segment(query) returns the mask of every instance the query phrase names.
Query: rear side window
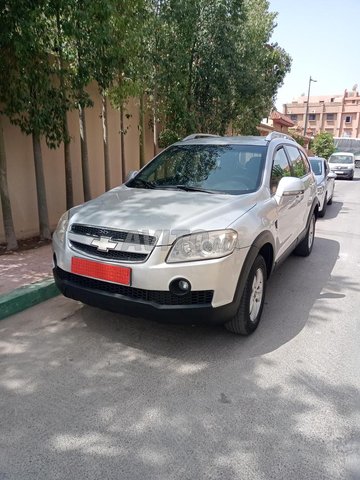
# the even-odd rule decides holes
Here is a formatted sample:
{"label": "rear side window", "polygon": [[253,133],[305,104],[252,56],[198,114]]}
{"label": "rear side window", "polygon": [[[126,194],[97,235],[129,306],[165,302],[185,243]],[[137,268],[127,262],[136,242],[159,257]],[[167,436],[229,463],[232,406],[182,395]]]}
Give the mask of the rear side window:
{"label": "rear side window", "polygon": [[273,195],[276,191],[279,181],[285,176],[291,176],[290,166],[285,152],[284,148],[280,148],[275,153],[273,162],[271,178],[271,182],[270,189],[271,187],[271,192]]}
{"label": "rear side window", "polygon": [[306,175],[310,172],[310,167],[305,157],[300,150],[296,147],[287,145],[286,148],[289,155],[293,174],[296,177],[300,178]]}

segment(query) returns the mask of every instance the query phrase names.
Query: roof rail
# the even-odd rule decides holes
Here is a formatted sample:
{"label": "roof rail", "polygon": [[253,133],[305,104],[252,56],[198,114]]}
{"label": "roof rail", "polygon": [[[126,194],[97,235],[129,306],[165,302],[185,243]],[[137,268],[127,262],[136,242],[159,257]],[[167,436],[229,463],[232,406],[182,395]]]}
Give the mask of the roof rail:
{"label": "roof rail", "polygon": [[210,137],[221,138],[221,136],[220,135],[206,134],[200,133],[196,133],[187,136],[180,141],[194,140],[192,139],[203,138]]}
{"label": "roof rail", "polygon": [[270,132],[266,137],[266,141],[270,141],[276,138],[285,138],[294,142],[295,142],[295,139],[289,135],[288,135],[284,133],[273,131],[274,132]]}

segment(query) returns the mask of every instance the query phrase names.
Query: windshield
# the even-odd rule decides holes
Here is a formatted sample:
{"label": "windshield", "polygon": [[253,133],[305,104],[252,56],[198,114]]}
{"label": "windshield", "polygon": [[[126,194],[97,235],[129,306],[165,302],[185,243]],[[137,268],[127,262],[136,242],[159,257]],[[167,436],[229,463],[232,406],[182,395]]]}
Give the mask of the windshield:
{"label": "windshield", "polygon": [[349,155],[331,155],[330,160],[329,158],[329,163],[350,164],[354,163],[353,162],[353,157]]}
{"label": "windshield", "polygon": [[207,193],[240,194],[256,191],[260,184],[267,147],[260,145],[174,145],[159,155],[151,162],[134,178],[127,183],[127,187],[138,188],[181,189],[188,191],[201,191]]}
{"label": "windshield", "polygon": [[318,159],[310,159],[311,167],[315,175],[321,175],[322,173],[322,161]]}

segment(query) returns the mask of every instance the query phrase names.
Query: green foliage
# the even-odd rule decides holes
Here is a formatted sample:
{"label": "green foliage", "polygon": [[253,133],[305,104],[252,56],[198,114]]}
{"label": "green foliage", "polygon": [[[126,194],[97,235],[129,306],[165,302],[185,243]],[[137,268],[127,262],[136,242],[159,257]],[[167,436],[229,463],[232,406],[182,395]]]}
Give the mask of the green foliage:
{"label": "green foliage", "polygon": [[276,92],[290,68],[290,57],[278,45],[269,43],[274,26],[275,15],[268,12],[268,2],[264,0],[182,0],[178,1],[165,0],[152,2],[152,32],[149,37],[149,61],[148,70],[154,74],[146,82],[150,88],[152,105],[160,122],[178,138],[195,131],[225,134],[230,124],[236,132],[246,134],[256,134],[256,127],[260,121],[271,109]]}
{"label": "green foliage", "polygon": [[310,145],[311,150],[318,156],[328,159],[335,151],[336,149],[333,136],[329,133],[325,132],[321,132],[316,135],[314,139]]}
{"label": "green foliage", "polygon": [[49,147],[55,148],[62,140],[62,126],[63,104],[60,91],[53,80],[56,68],[50,56],[49,44],[51,44],[49,32],[49,23],[46,10],[46,1],[30,2],[18,0],[6,3],[2,10],[0,34],[0,51],[1,55],[0,80],[0,101],[3,105],[3,113],[7,115],[12,123],[19,126],[24,133],[44,136]]}
{"label": "green foliage", "polygon": [[305,145],[305,138],[303,136],[291,131],[289,131],[289,133],[294,140],[300,145],[304,147]]}
{"label": "green foliage", "polygon": [[269,12],[268,0],[131,0],[41,0],[34,2],[23,0],[7,0],[2,10],[0,35],[2,60],[0,75],[1,99],[6,107],[6,114],[28,134],[35,130],[46,138],[50,146],[57,146],[63,136],[61,120],[66,111],[79,105],[83,107],[93,105],[86,88],[91,81],[96,81],[102,94],[108,95],[113,106],[117,108],[123,107],[130,96],[144,95],[153,117],[165,130],[159,139],[162,146],[195,131],[225,134],[230,126],[238,133],[247,134],[256,133],[256,126],[271,108],[277,91],[290,67],[291,60],[284,50],[269,41],[275,25],[276,15]]}
{"label": "green foliage", "polygon": [[180,138],[178,134],[174,131],[167,128],[165,128],[160,132],[159,137],[159,147],[161,148],[165,148],[170,145],[180,140]]}

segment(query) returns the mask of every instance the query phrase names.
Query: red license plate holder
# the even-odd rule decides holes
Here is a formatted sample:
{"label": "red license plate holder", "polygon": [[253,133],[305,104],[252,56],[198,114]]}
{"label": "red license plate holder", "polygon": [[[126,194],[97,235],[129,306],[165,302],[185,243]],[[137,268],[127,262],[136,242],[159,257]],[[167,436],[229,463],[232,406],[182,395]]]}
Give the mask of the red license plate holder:
{"label": "red license plate holder", "polygon": [[127,267],[106,264],[76,257],[72,257],[71,264],[71,273],[78,274],[84,276],[116,283],[129,286],[131,285],[131,268]]}

